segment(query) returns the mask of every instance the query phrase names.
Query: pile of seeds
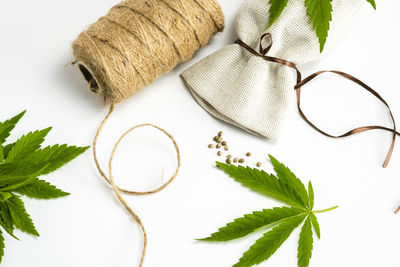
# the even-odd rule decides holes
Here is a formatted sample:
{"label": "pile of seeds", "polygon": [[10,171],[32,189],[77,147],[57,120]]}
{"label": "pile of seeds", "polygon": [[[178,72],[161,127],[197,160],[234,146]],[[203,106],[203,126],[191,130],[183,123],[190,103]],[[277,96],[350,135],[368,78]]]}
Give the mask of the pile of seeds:
{"label": "pile of seeds", "polygon": [[[222,149],[228,152],[229,150],[228,142],[224,140],[223,139],[223,132],[221,131],[220,130],[216,136],[214,136],[213,140],[216,144],[210,144],[209,143],[208,148],[212,149],[216,148],[218,150],[217,152],[217,156],[223,156]],[[226,154],[226,162],[227,164],[238,163],[242,164],[246,161],[244,157],[242,158],[238,157],[234,157],[230,154]],[[249,158],[252,156],[252,153],[248,152],[244,155]],[[256,166],[261,168],[262,164],[262,163],[257,161]]]}

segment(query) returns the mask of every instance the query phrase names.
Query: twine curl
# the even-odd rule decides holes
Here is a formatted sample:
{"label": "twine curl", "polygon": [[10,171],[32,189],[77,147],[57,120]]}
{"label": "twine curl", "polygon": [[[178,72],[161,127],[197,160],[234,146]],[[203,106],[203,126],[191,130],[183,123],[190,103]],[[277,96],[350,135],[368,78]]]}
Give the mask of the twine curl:
{"label": "twine curl", "polygon": [[[143,247],[139,267],[143,266],[147,248],[147,233],[145,229],[144,225],[137,213],[133,210],[124,198],[123,198],[121,193],[124,193],[132,195],[140,195],[140,196],[153,194],[161,191],[165,188],[177,177],[181,164],[181,160],[180,151],[177,143],[173,136],[163,129],[159,127],[149,123],[145,124],[141,124],[133,127],[129,129],[123,134],[120,137],[114,146],[111,155],[109,159],[109,163],[108,167],[109,171],[107,176],[101,167],[98,160],[97,151],[97,144],[98,138],[101,133],[103,129],[105,124],[114,110],[114,105],[112,104],[107,115],[101,123],[98,128],[93,142],[93,154],[95,163],[98,171],[100,175],[104,178],[107,183],[111,185],[114,192],[116,196],[122,205],[138,224],[143,232]],[[160,131],[166,135],[172,142],[176,151],[177,159],[177,165],[176,170],[169,180],[154,190],[141,192],[139,191],[133,191],[122,188],[116,185],[112,170],[112,163],[116,153],[117,148],[123,139],[130,133],[136,129],[147,126],[152,127]]]}

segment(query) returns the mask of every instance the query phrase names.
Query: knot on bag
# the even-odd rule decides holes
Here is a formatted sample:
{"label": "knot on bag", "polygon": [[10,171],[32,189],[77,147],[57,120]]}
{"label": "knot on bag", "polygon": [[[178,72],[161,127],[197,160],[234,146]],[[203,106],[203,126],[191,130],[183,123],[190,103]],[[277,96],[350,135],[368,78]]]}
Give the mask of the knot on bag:
{"label": "knot on bag", "polygon": [[[273,42],[273,41],[271,33],[266,33],[261,36],[259,46],[259,51],[260,55],[261,55],[265,56],[270,50],[272,46]],[[266,47],[263,46],[266,45]]]}

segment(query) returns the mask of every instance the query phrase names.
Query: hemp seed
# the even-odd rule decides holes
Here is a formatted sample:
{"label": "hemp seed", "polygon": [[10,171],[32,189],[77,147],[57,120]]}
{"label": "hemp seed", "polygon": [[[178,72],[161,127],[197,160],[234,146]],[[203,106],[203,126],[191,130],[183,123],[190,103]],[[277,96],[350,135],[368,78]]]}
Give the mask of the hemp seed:
{"label": "hemp seed", "polygon": [[208,148],[211,148],[209,149],[216,147],[212,144],[210,144],[209,143]]}
{"label": "hemp seed", "polygon": [[246,161],[242,158],[237,161],[240,163],[244,163]]}
{"label": "hemp seed", "polygon": [[226,141],[222,141],[222,143],[220,143],[224,146],[227,146],[227,142]]}
{"label": "hemp seed", "polygon": [[232,163],[231,159],[227,159],[226,162],[227,164],[231,164]]}
{"label": "hemp seed", "polygon": [[222,156],[222,152],[220,151],[218,151],[217,154],[218,156]]}
{"label": "hemp seed", "polygon": [[261,162],[257,162],[256,165],[257,167],[261,167],[262,163]]}
{"label": "hemp seed", "polygon": [[247,153],[246,154],[247,157],[249,157],[253,155],[249,152]]}

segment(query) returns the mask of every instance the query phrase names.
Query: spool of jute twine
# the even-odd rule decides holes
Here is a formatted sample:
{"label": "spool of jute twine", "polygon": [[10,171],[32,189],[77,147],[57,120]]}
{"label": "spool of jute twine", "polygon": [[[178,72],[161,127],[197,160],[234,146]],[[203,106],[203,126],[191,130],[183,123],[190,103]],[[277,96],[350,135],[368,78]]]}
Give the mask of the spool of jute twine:
{"label": "spool of jute twine", "polygon": [[[147,245],[147,234],[144,226],[140,218],[123,197],[123,193],[133,195],[147,195],[159,192],[169,185],[177,176],[181,165],[180,152],[174,137],[165,130],[152,124],[148,123],[135,126],[126,131],[117,141],[110,156],[108,168],[108,175],[100,166],[97,153],[97,141],[105,124],[114,110],[114,105],[132,96],[143,87],[152,83],[157,78],[173,69],[178,63],[183,62],[191,58],[196,51],[207,44],[216,33],[222,31],[224,27],[224,17],[221,9],[216,0],[128,0],[118,4],[111,9],[108,14],[100,19],[79,35],[72,45],[75,61],[84,77],[88,82],[90,90],[104,97],[105,102],[111,102],[109,112],[98,128],[93,143],[93,150],[94,160],[99,173],[112,188],[116,196],[122,205],[139,225],[143,233],[143,247],[139,266],[143,266]],[[176,170],[170,179],[156,189],[144,192],[131,191],[117,186],[113,177],[112,166],[113,160],[120,142],[133,130],[147,126],[163,132],[172,142],[177,152],[177,165]]]}
{"label": "spool of jute twine", "polygon": [[224,24],[224,16],[218,3],[214,0],[128,0],[118,4],[111,9],[108,14],[100,19],[79,35],[78,39],[73,42],[72,47],[76,62],[85,78],[89,83],[89,88],[113,103],[118,103],[130,97],[145,86],[153,83],[155,79],[168,72],[179,63],[190,59],[197,50],[206,45],[216,33],[223,30]]}

